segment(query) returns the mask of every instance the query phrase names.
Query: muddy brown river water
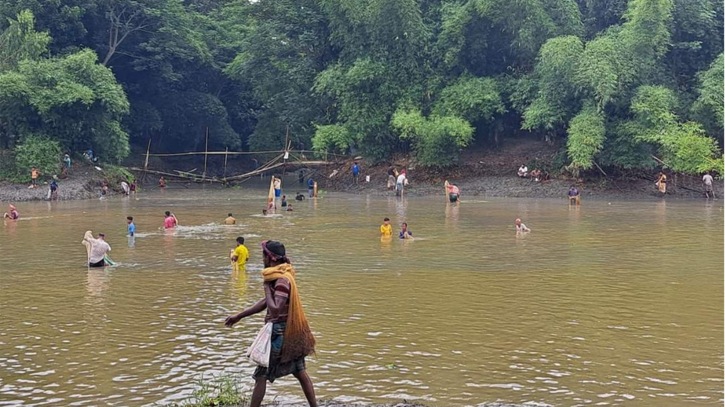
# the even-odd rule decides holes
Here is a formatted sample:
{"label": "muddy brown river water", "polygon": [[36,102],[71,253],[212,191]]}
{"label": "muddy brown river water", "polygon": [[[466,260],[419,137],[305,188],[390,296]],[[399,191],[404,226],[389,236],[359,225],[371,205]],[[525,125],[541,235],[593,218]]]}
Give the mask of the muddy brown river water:
{"label": "muddy brown river water", "polygon": [[[262,298],[260,240],[269,238],[284,241],[296,269],[304,305],[318,344],[317,356],[307,361],[320,398],[342,402],[393,402],[405,400],[429,404],[458,406],[498,401],[551,403],[558,406],[595,405],[648,406],[723,405],[723,204],[700,201],[587,201],[571,211],[564,200],[498,199],[469,199],[458,207],[446,205],[441,197],[397,199],[333,194],[316,201],[294,202],[294,212],[266,218],[259,215],[264,201],[263,190],[173,190],[143,193],[136,198],[49,203],[25,203],[19,209],[23,220],[0,225],[0,405],[99,405],[136,406],[181,401],[189,395],[200,375],[238,374],[241,386],[250,386],[253,367],[242,355],[262,324],[261,316],[245,320],[233,329],[223,327],[224,318]],[[106,233],[117,267],[87,270],[81,238],[86,229]],[[252,256],[246,273],[232,273],[226,258],[237,235],[245,236]],[[380,241],[377,228],[385,215],[396,225],[407,220],[415,241]],[[304,400],[295,380],[281,380],[270,387],[267,401],[300,402]],[[173,210],[183,225],[171,233],[160,230],[164,210]],[[132,243],[125,235],[125,216],[135,216],[138,235]],[[519,216],[534,231],[518,238],[512,223]],[[236,226],[220,225],[229,211],[239,220]]]}

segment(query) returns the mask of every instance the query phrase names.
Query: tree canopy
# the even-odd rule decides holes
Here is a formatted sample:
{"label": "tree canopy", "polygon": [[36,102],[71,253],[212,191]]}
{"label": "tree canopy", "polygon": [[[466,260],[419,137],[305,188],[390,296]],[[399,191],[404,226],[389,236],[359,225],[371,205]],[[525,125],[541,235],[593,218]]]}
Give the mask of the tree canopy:
{"label": "tree canopy", "polygon": [[0,148],[12,148],[30,136],[50,139],[65,149],[93,148],[102,156],[117,161],[129,154],[129,145],[145,146],[150,139],[156,151],[200,150],[208,130],[210,148],[261,150],[282,148],[287,131],[296,144],[322,153],[355,151],[374,161],[411,148],[421,166],[452,166],[467,145],[495,148],[524,133],[558,145],[570,171],[587,171],[594,167],[647,168],[663,165],[682,172],[722,171],[723,123],[723,3],[715,0],[368,0],[72,0],[66,1],[8,0],[0,5]]}

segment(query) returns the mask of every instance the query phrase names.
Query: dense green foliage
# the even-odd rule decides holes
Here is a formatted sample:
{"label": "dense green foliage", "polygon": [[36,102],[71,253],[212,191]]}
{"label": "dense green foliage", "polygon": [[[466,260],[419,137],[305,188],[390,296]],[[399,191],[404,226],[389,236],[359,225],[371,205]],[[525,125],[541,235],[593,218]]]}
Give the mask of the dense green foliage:
{"label": "dense green foliage", "polygon": [[119,160],[127,155],[129,142],[144,147],[150,138],[155,151],[203,150],[207,130],[210,149],[282,149],[288,129],[293,145],[323,152],[356,152],[376,161],[411,147],[421,165],[442,167],[455,163],[462,149],[469,145],[497,147],[526,132],[562,147],[556,164],[576,172],[598,167],[647,168],[664,165],[683,172],[722,171],[723,121],[723,2],[715,0],[310,0],[75,0],[63,1],[11,0],[0,3],[0,148],[13,147],[29,135],[42,135],[73,151],[93,147],[103,159]]}
{"label": "dense green foliage", "polygon": [[45,138],[31,135],[24,138],[23,142],[16,147],[15,152],[15,157],[16,179],[24,181],[30,181],[31,177],[30,169],[35,166],[41,173],[53,175],[59,173],[59,164],[61,151],[59,143]]}

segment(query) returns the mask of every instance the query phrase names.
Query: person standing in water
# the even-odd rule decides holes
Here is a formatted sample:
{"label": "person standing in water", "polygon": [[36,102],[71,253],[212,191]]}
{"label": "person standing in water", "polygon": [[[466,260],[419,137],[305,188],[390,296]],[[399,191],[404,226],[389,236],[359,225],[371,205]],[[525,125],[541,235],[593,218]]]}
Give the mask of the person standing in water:
{"label": "person standing in water", "polygon": [[225,225],[234,225],[236,224],[236,220],[232,215],[232,213],[228,213],[228,217],[224,220]]}
{"label": "person standing in water", "polygon": [[111,247],[105,240],[105,236],[103,233],[99,233],[97,239],[92,238],[92,234],[89,230],[84,237],[84,243],[90,244],[88,263],[88,267],[104,267],[107,265],[105,261],[107,253],[111,251]]}
{"label": "person standing in water", "polygon": [[575,185],[572,185],[569,190],[568,193],[569,204],[579,205],[580,203],[580,193],[578,189],[577,189]]}
{"label": "person standing in water", "polygon": [[56,181],[52,180],[49,185],[50,194],[49,195],[50,200],[57,200],[58,198],[58,185]]}
{"label": "person standing in water", "polygon": [[236,238],[236,247],[232,251],[231,256],[231,260],[235,265],[236,270],[245,270],[246,264],[249,258],[249,254],[248,250],[244,245],[245,239],[241,236]]}
{"label": "person standing in water", "polygon": [[287,204],[286,195],[282,195],[281,203],[281,207],[287,207]]}
{"label": "person standing in water", "polygon": [[392,225],[390,224],[390,220],[387,216],[385,219],[384,217],[383,223],[380,227],[381,238],[382,237],[386,238],[392,236]]}
{"label": "person standing in water", "polygon": [[713,187],[713,183],[714,179],[710,173],[705,173],[705,174],[702,179],[704,187],[705,193],[706,198],[716,198],[714,192]]}
{"label": "person standing in water", "polygon": [[314,196],[314,185],[315,183],[312,177],[310,177],[307,182],[308,190],[308,194],[309,198],[313,198]]}
{"label": "person standing in water", "polygon": [[134,237],[135,235],[136,227],[133,221],[133,217],[132,216],[128,216],[127,218],[128,236],[130,237]]}
{"label": "person standing in water", "polygon": [[165,188],[166,186],[166,181],[164,177],[162,175],[158,181],[158,187],[161,188]]}
{"label": "person standing in water", "polygon": [[404,221],[401,225],[401,230],[399,234],[399,239],[413,239],[413,235],[411,231],[409,230],[408,229],[408,224]]}
{"label": "person standing in water", "polygon": [[658,187],[659,193],[660,191],[663,195],[666,194],[666,190],[667,176],[663,173],[665,172],[660,172],[658,176],[658,179],[655,184]]}
{"label": "person standing in water", "polygon": [[138,186],[138,182],[137,180],[133,180],[130,186],[130,191],[133,195],[134,194],[137,192]]}
{"label": "person standing in water", "polygon": [[249,407],[260,407],[266,392],[266,381],[273,383],[276,379],[292,374],[299,382],[310,407],[317,407],[313,384],[306,371],[305,357],[314,353],[315,340],[305,316],[295,278],[295,271],[291,265],[283,244],[275,241],[263,241],[261,245],[263,252],[263,260],[265,268],[262,272],[265,297],[249,308],[225,319],[225,326],[232,327],[242,319],[266,310],[265,322],[273,324],[271,339],[271,353],[268,367],[258,366],[253,374],[255,384]]}
{"label": "person standing in water", "polygon": [[448,184],[447,189],[449,200],[451,203],[455,203],[459,202],[460,196],[460,191],[458,187],[452,184]]}
{"label": "person standing in water", "polygon": [[170,211],[166,211],[165,213],[164,226],[165,229],[170,229],[174,228],[178,225],[178,221],[174,214],[173,215]]}
{"label": "person standing in water", "polygon": [[280,198],[281,194],[281,180],[282,179],[277,176],[273,176],[273,179],[274,177],[273,183],[275,198]]}
{"label": "person standing in water", "polygon": [[532,230],[520,221],[522,220],[518,218],[515,220],[515,224],[517,233],[525,232],[529,232]]}

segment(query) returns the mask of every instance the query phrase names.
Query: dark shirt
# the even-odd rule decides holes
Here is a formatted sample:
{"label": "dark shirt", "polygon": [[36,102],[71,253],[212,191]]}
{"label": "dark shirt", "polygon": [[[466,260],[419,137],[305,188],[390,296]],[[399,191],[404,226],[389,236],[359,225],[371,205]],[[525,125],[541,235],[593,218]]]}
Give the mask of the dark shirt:
{"label": "dark shirt", "polygon": [[579,194],[579,193],[578,189],[574,188],[576,189],[570,189],[568,194],[570,195],[568,196],[578,196]]}
{"label": "dark shirt", "polygon": [[307,183],[309,189],[315,188],[314,187],[314,183],[313,179],[310,178]]}
{"label": "dark shirt", "polygon": [[[405,232],[401,231],[400,230],[399,237],[400,239],[404,239],[405,238],[404,235]],[[412,232],[410,230],[406,230],[407,234],[410,234],[408,235],[413,236]]]}
{"label": "dark shirt", "polygon": [[392,168],[390,168],[387,173],[390,176],[395,176],[395,170]]}
{"label": "dark shirt", "polygon": [[272,286],[272,295],[286,298],[287,300],[280,310],[276,318],[272,318],[268,307],[267,312],[265,319],[265,323],[268,322],[276,323],[281,322],[286,322],[287,320],[289,308],[290,282],[285,278],[281,278],[276,280],[275,280]]}
{"label": "dark shirt", "polygon": [[50,183],[50,190],[53,191],[57,190],[58,186],[58,184],[54,181]]}
{"label": "dark shirt", "polygon": [[358,175],[359,173],[360,167],[356,164],[352,167],[353,173],[354,175]]}
{"label": "dark shirt", "polygon": [[286,200],[282,200],[281,205],[282,207],[286,207],[287,206],[287,202]]}

